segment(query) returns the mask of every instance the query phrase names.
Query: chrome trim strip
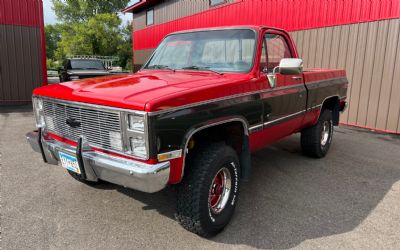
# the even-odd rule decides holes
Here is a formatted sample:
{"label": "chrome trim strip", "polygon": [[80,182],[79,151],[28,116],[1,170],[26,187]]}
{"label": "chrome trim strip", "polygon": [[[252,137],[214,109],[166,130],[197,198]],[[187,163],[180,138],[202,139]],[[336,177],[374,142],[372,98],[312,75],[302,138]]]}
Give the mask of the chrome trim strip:
{"label": "chrome trim strip", "polygon": [[309,108],[309,110],[313,110],[321,107],[323,105],[321,104],[317,105],[314,106]]}
{"label": "chrome trim strip", "polygon": [[322,103],[309,108],[306,110],[300,111],[271,121],[266,122],[262,124],[252,125],[254,126],[249,127],[249,132],[252,133],[256,132],[261,128],[263,129],[264,127],[288,118],[308,112],[309,110],[313,110],[322,107],[324,102],[328,99],[334,97],[338,97],[340,101],[347,98],[347,96],[343,96],[341,97],[337,95],[333,95],[325,98]]}
{"label": "chrome trim strip", "polygon": [[[225,100],[227,100],[241,97],[248,96],[255,94],[259,94],[268,92],[272,92],[294,88],[300,87],[305,85],[302,83],[300,84],[292,85],[280,87],[272,89],[266,89],[254,91],[243,93],[227,96],[213,99],[197,102],[172,108],[156,111],[150,112],[148,112],[148,115],[150,116],[161,115],[159,114],[169,113],[184,109],[207,104]],[[324,80],[311,82],[306,84],[306,86],[315,84],[319,84],[323,82],[340,79],[348,79],[345,77],[337,77],[339,78],[335,78]]]}
{"label": "chrome trim strip", "polygon": [[303,114],[307,112],[306,110],[304,110],[284,116],[271,121],[265,122],[262,124],[258,124],[253,126],[249,128],[250,133],[258,132],[259,129],[263,130],[264,128],[269,126],[280,121],[296,116]]}
{"label": "chrome trim strip", "polygon": [[304,110],[282,117],[279,118],[271,121],[266,122],[263,124],[264,126],[265,127],[275,123],[292,117],[300,115],[306,112],[306,110]]}
{"label": "chrome trim strip", "polygon": [[250,134],[253,133],[258,132],[258,131],[263,129],[263,124],[259,124],[255,125],[249,128],[249,132]]}

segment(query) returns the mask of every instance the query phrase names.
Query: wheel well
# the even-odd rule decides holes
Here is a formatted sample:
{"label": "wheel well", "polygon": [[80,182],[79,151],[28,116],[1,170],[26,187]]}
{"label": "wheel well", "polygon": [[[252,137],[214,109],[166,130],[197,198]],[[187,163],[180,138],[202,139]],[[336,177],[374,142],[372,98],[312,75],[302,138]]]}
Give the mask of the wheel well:
{"label": "wheel well", "polygon": [[234,121],[232,122],[226,123],[210,127],[203,129],[192,135],[193,136],[189,139],[188,148],[189,152],[199,147],[209,143],[218,142],[222,141],[233,148],[239,156],[242,150],[243,137],[245,129],[242,123],[238,121]]}
{"label": "wheel well", "polygon": [[339,98],[338,96],[334,96],[324,100],[321,110],[321,114],[324,109],[332,110],[333,121],[333,125],[338,126],[339,124],[339,111],[340,107]]}
{"label": "wheel well", "polygon": [[[241,176],[244,181],[248,180],[250,172],[251,164],[250,156],[249,139],[247,132],[247,126],[243,122],[239,121],[233,121],[213,126],[200,130],[192,135],[188,140],[184,153],[186,155],[184,165],[190,165],[191,158],[196,154],[196,150],[202,147],[206,146],[211,143],[224,142],[233,148],[237,154],[239,158],[241,167]],[[184,175],[185,170],[185,166],[182,174]]]}

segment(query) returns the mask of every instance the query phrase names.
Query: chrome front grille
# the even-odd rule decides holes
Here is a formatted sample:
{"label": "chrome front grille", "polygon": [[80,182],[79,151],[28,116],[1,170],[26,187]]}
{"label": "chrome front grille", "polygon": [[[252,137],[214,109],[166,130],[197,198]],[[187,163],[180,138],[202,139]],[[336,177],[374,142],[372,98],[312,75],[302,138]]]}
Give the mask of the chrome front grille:
{"label": "chrome front grille", "polygon": [[[121,130],[120,113],[121,112],[104,109],[99,109],[95,107],[61,102],[45,99],[43,102],[43,111],[47,130],[61,137],[76,141],[82,134],[86,139],[90,146],[102,149],[117,151],[123,151]],[[68,119],[81,124],[75,128],[73,128],[67,124]]]}

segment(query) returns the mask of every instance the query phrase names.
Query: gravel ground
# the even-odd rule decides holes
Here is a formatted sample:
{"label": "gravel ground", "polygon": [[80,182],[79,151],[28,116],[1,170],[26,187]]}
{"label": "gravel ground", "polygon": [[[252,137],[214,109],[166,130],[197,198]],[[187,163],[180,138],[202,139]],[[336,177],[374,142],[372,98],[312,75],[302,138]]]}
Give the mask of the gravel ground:
{"label": "gravel ground", "polygon": [[33,152],[25,141],[24,134],[34,128],[33,116],[29,109],[23,108],[12,111],[3,109],[0,118],[0,160],[1,248],[6,249],[75,249],[190,248],[271,248],[284,249],[288,248],[309,249],[319,248],[364,249],[400,249],[400,136],[373,133],[363,130],[341,127],[336,129],[333,144],[327,157],[319,160],[307,158],[301,154],[298,135],[292,136],[253,155],[252,179],[243,185],[240,200],[234,217],[229,226],[219,235],[211,239],[204,239],[185,231],[174,220],[175,193],[172,188],[153,194],[146,194],[110,184],[103,184],[93,187],[77,182],[60,167],[43,164],[40,155]]}

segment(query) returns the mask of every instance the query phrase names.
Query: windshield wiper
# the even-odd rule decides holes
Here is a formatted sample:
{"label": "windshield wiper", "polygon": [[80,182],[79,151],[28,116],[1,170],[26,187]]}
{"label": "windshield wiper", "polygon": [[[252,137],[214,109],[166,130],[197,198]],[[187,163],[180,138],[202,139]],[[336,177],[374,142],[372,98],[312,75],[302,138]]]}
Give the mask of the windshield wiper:
{"label": "windshield wiper", "polygon": [[148,69],[165,69],[170,70],[175,72],[175,69],[173,69],[166,65],[153,65],[145,67]]}
{"label": "windshield wiper", "polygon": [[208,71],[219,74],[219,75],[223,75],[223,73],[215,70],[210,69],[210,67],[201,67],[193,65],[191,66],[184,67],[181,69],[186,70],[193,70]]}

